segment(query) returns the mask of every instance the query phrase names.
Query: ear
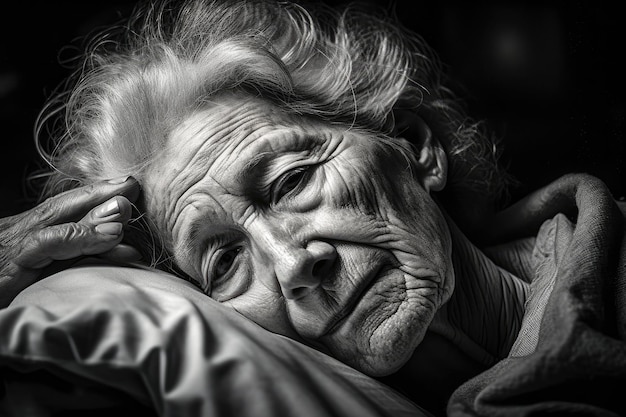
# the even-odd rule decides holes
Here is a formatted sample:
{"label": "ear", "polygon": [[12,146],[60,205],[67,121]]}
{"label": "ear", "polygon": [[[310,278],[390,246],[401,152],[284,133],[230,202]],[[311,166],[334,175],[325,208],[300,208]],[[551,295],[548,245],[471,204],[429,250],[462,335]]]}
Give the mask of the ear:
{"label": "ear", "polygon": [[408,141],[416,151],[417,155],[417,170],[416,175],[424,187],[428,192],[433,191],[440,191],[445,187],[447,179],[448,162],[446,154],[443,148],[439,142],[433,135],[431,129],[425,121],[415,113],[404,110],[394,112],[397,127],[393,130],[401,137],[398,139],[403,139]]}
{"label": "ear", "polygon": [[421,172],[421,180],[426,191],[440,191],[444,189],[447,181],[447,176],[448,164],[447,157],[445,152],[437,140],[433,139],[432,143],[421,148],[418,164],[422,169]]}

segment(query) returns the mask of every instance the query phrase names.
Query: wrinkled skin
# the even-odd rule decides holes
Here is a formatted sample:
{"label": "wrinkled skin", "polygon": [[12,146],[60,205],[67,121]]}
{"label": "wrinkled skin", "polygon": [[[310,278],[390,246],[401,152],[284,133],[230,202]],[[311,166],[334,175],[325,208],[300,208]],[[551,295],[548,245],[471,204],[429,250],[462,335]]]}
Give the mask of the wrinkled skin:
{"label": "wrinkled skin", "polygon": [[449,233],[444,218],[429,193],[445,183],[444,154],[428,144],[410,165],[406,155],[364,132],[291,115],[259,99],[226,95],[217,99],[215,104],[188,117],[170,136],[162,157],[143,180],[147,211],[165,235],[178,266],[214,298],[270,330],[308,343],[367,373],[381,376],[395,371],[408,360],[439,307],[449,298],[454,284]]}
{"label": "wrinkled skin", "polygon": [[61,193],[49,198],[31,209],[13,216],[0,219],[0,308],[6,307],[18,293],[43,277],[66,267],[80,257],[85,255],[96,256],[116,262],[136,261],[140,254],[132,247],[121,243],[124,235],[124,229],[131,217],[131,204],[139,196],[139,186],[135,178],[123,177],[88,185]]}

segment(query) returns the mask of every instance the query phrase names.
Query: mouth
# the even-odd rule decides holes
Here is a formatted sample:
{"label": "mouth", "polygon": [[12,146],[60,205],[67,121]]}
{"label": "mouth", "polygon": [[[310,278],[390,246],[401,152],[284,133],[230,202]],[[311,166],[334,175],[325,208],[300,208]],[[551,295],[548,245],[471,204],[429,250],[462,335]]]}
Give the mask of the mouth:
{"label": "mouth", "polygon": [[354,309],[362,299],[366,293],[370,290],[379,279],[386,275],[386,272],[392,269],[390,265],[383,263],[372,269],[367,273],[365,279],[361,279],[361,284],[343,306],[327,324],[321,333],[320,338],[334,332]]}

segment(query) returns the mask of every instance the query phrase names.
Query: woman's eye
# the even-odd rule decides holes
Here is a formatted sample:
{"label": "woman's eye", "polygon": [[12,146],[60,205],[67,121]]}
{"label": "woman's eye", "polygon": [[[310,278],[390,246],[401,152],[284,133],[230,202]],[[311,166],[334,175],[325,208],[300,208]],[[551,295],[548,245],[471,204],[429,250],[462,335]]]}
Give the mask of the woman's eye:
{"label": "woman's eye", "polygon": [[272,202],[276,203],[286,195],[293,191],[302,185],[303,181],[308,174],[308,167],[299,167],[288,172],[277,180],[277,181],[272,187],[271,194]]}
{"label": "woman's eye", "polygon": [[245,244],[235,244],[223,247],[214,252],[210,252],[207,254],[205,267],[203,267],[204,280],[202,290],[209,296],[217,301],[222,302],[237,296],[245,292],[250,282],[251,275],[250,271],[249,252],[245,248]]}
{"label": "woman's eye", "polygon": [[241,247],[236,247],[231,249],[226,250],[220,255],[215,264],[213,275],[216,280],[226,275],[230,270],[235,262],[238,255],[241,250]]}

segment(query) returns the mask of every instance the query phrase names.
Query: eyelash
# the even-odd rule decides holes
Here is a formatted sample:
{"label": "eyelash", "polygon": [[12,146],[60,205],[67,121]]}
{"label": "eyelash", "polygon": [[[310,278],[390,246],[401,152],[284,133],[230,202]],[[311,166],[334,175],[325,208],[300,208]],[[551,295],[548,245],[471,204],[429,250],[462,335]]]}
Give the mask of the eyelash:
{"label": "eyelash", "polygon": [[[289,171],[280,177],[272,185],[270,191],[270,196],[272,203],[276,204],[285,196],[297,189],[300,188],[309,175],[310,170],[308,166],[295,168]],[[290,184],[289,181],[295,179],[298,181],[294,184]]]}
{"label": "eyelash", "polygon": [[[215,262],[215,275],[218,279],[223,276],[227,274],[230,270],[235,262],[238,255],[242,248],[241,246],[235,246],[237,247],[230,248],[223,250],[221,254],[218,257]],[[220,262],[221,262],[228,256],[232,256],[232,257],[225,266],[225,271],[221,272],[219,270],[220,266]]]}
{"label": "eyelash", "polygon": [[[222,281],[230,279],[234,267],[236,267],[240,253],[243,249],[243,245],[232,245],[223,247],[211,254],[207,261],[207,265],[204,273],[205,279],[202,290],[210,296],[214,289],[222,283]],[[218,273],[219,264],[224,258],[224,257],[234,252],[232,259],[229,262],[224,271]]]}

